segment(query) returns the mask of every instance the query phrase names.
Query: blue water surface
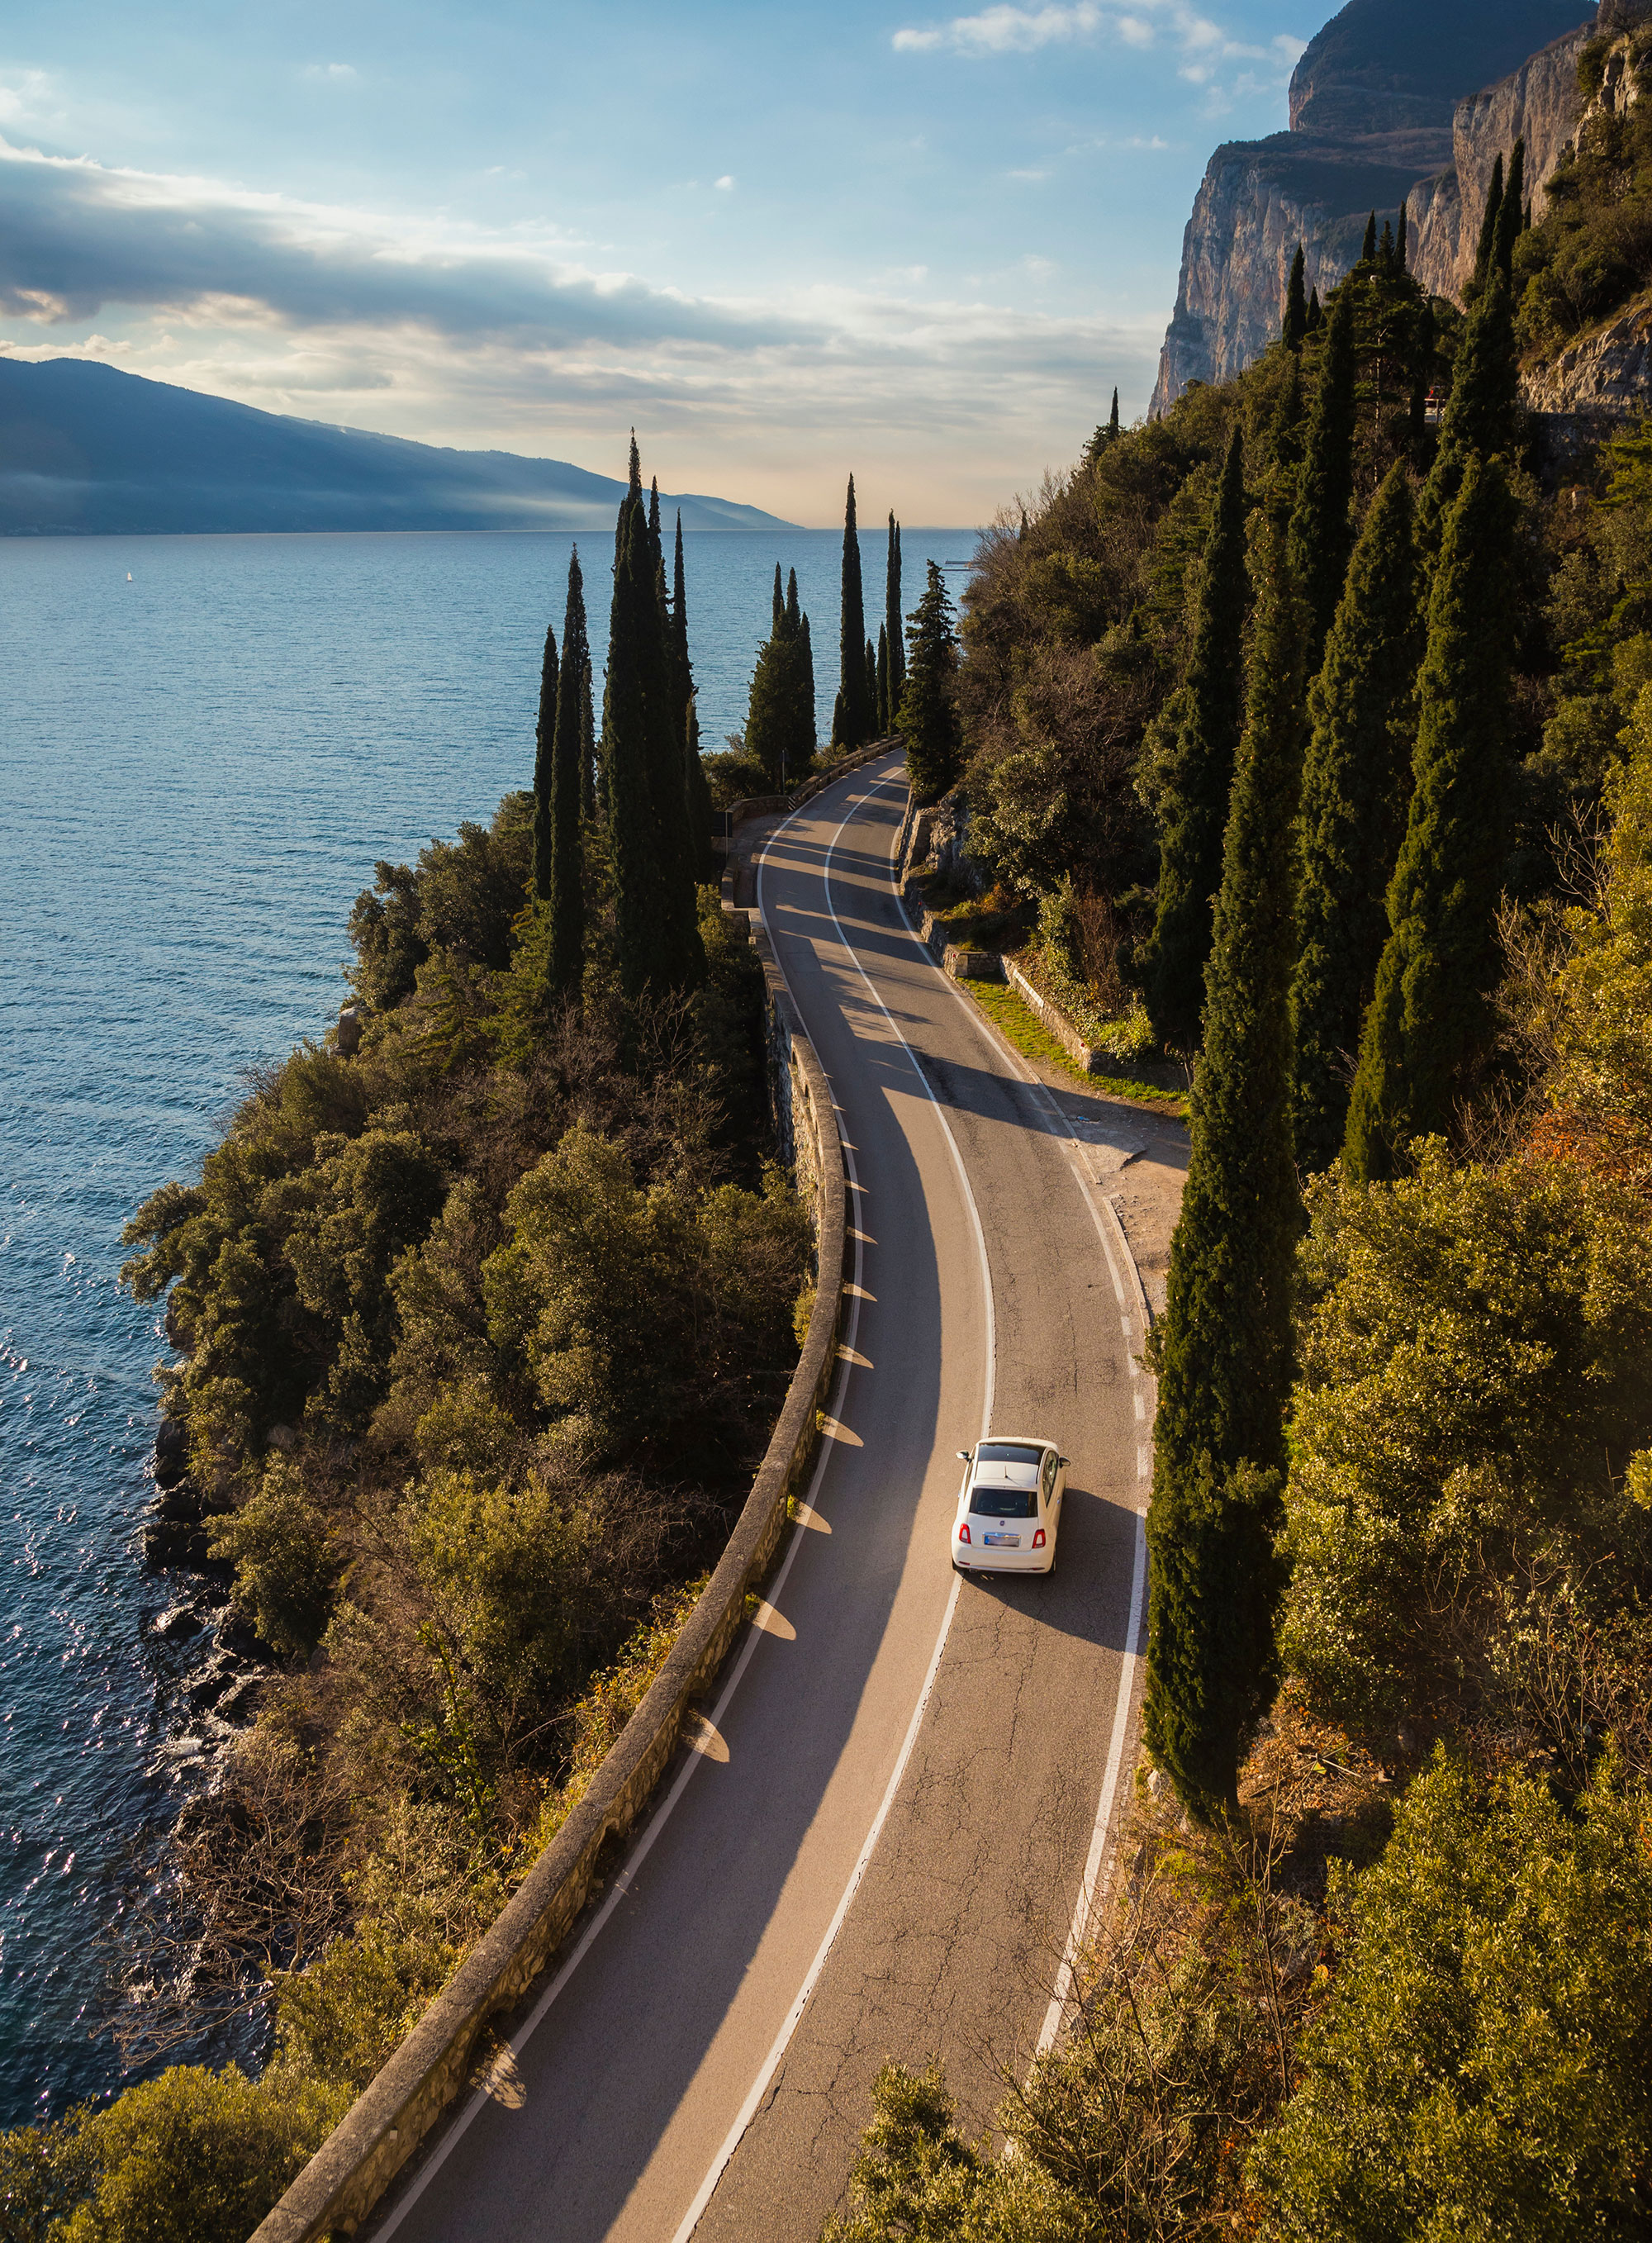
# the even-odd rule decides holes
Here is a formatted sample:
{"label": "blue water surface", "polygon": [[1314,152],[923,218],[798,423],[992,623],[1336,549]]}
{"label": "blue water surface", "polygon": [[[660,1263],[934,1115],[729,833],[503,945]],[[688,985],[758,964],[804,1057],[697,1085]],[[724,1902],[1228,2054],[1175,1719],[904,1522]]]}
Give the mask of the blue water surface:
{"label": "blue water surface", "polygon": [[[0,1627],[0,2127],[112,2091],[124,2075],[106,2026],[111,2000],[103,1935],[132,1898],[140,1842],[175,1815],[192,1768],[171,1711],[183,1654],[156,1627],[189,1584],[143,1571],[136,1551],[155,1419],[151,1367],[166,1351],[155,1308],[138,1308],[118,1287],[122,1222],[165,1178],[191,1175],[241,1093],[245,1070],[326,1027],[339,1008],[347,911],[378,858],[404,859],[529,781],[541,647],[547,618],[561,630],[567,535],[418,534],[0,541],[0,679],[7,772],[0,831],[0,1506],[6,1606]],[[823,731],[836,683],[839,534],[699,533],[686,539],[691,639],[705,745],[742,725],[754,651],[767,630],[774,562],[795,568],[813,623]],[[959,587],[970,534],[905,532],[907,605],[932,554]],[[611,553],[588,540],[582,555],[600,672]],[[863,539],[868,607],[875,630],[883,608],[883,533]]]}

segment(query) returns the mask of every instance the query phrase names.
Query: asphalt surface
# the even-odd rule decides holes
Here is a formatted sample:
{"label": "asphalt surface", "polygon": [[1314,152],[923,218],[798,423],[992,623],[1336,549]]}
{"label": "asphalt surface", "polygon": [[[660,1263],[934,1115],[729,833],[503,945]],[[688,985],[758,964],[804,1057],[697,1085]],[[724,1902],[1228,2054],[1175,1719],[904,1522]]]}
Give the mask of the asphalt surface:
{"label": "asphalt surface", "polygon": [[[984,2131],[1044,2027],[1123,1723],[1116,1721],[1145,1499],[1146,1388],[1131,1362],[1144,1337],[1128,1265],[1109,1258],[1093,1174],[1107,1168],[1106,1123],[1076,1147],[1048,1091],[1018,1079],[1013,1063],[911,935],[890,870],[904,793],[893,758],[826,790],[771,839],[759,874],[762,917],[834,1091],[851,1159],[850,1220],[861,1235],[853,1326],[805,1524],[700,1738],[633,1847],[617,1898],[517,2034],[484,2093],[467,2098],[383,2209],[375,2233],[404,2243],[814,2243],[845,2186],[879,2064],[943,2055],[967,2126]],[[1054,1437],[1071,1460],[1055,1571],[1042,1580],[958,1580],[948,1558],[960,1450],[980,1437],[991,1430]]]}

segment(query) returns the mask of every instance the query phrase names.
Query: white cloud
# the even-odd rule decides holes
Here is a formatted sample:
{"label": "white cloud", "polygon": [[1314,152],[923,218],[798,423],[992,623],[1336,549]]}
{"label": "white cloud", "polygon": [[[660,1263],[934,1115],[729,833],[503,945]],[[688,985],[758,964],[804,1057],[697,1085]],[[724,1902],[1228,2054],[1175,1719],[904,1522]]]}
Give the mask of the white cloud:
{"label": "white cloud", "polygon": [[972,16],[957,17],[943,28],[901,30],[893,36],[896,51],[920,52],[945,45],[966,53],[988,54],[1031,51],[1050,44],[1089,37],[1102,26],[1103,12],[1091,0],[1078,0],[1076,6],[1046,5],[1034,10],[1005,4],[995,5]]}
{"label": "white cloud", "polygon": [[[892,34],[896,51],[918,53],[946,51],[972,57],[1030,53],[1053,45],[1111,40],[1142,51],[1165,43],[1181,51],[1180,76],[1196,84],[1209,84],[1222,64],[1233,62],[1269,63],[1283,75],[1293,67],[1306,42],[1288,35],[1278,35],[1264,46],[1237,38],[1185,0],[1138,0],[1127,10],[1098,4],[1098,0],[1075,0],[1075,4],[1051,4],[1031,8],[1002,3],[940,24],[904,27]],[[1236,91],[1252,91],[1273,82],[1246,72]]]}
{"label": "white cloud", "polygon": [[326,64],[312,64],[306,66],[303,74],[306,79],[323,83],[341,84],[355,80],[358,75],[353,66],[344,63],[331,63]]}
{"label": "white cloud", "polygon": [[724,192],[732,191],[736,184],[733,175],[726,174],[718,178],[714,183],[716,189]]}
{"label": "white cloud", "polygon": [[1011,169],[1006,175],[1011,178],[1020,182],[1038,184],[1046,181],[1051,175],[1045,169]]}

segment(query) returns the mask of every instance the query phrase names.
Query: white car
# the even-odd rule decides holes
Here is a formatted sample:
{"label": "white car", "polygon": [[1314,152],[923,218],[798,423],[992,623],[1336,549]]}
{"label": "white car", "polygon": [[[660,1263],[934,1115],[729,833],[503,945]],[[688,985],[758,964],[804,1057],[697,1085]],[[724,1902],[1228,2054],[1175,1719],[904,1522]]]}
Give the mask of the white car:
{"label": "white car", "polygon": [[951,1559],[957,1570],[976,1573],[1047,1573],[1053,1564],[1068,1460],[1050,1440],[1034,1437],[993,1436],[971,1451],[957,1452],[966,1467],[951,1532]]}

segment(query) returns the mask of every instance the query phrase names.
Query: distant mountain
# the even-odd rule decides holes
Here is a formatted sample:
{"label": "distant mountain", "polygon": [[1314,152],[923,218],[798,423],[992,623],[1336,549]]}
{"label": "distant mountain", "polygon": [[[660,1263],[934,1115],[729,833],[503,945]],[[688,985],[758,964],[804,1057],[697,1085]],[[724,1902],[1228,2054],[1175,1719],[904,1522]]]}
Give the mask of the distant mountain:
{"label": "distant mountain", "polygon": [[[78,359],[37,363],[0,358],[0,535],[357,530],[541,529],[588,531],[611,527],[625,483],[565,463],[498,451],[463,452],[265,412]],[[712,496],[662,495],[662,503],[690,529],[791,527],[762,510]]]}
{"label": "distant mountain", "polygon": [[[1492,159],[1523,129],[1554,152],[1575,121],[1574,54],[1595,14],[1584,0],[1350,0],[1304,50],[1290,85],[1290,130],[1256,142],[1226,144],[1212,157],[1186,230],[1176,307],[1166,336],[1150,413],[1160,413],[1193,381],[1227,381],[1277,337],[1290,264],[1299,240],[1304,244],[1308,280],[1324,293],[1355,261],[1370,209],[1384,222],[1409,199],[1414,266],[1426,285],[1443,293],[1456,270],[1467,226],[1477,226]],[[1521,67],[1572,34],[1528,84]],[[1519,76],[1519,98],[1490,99],[1481,90],[1508,83]],[[1528,184],[1539,149],[1528,144]]]}

